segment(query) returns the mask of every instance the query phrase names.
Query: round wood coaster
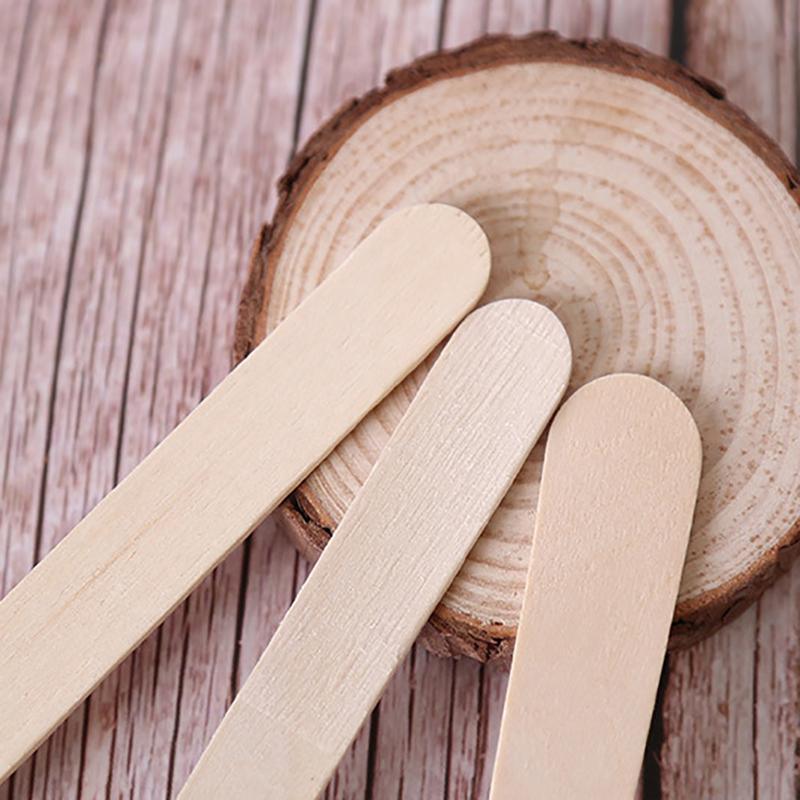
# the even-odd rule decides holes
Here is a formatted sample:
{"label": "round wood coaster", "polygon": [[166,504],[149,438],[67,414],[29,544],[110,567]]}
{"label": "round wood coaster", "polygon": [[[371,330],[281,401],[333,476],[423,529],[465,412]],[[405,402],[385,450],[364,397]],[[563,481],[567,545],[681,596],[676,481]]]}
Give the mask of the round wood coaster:
{"label": "round wood coaster", "polygon": [[[774,143],[712,83],[667,60],[612,41],[565,41],[549,33],[522,38],[490,37],[454,52],[431,55],[389,75],[385,86],[347,104],[307,142],[282,181],[277,212],[256,243],[237,327],[236,352],[239,359],[315,287],[380,220],[397,207],[434,199],[463,208],[482,224],[491,242],[494,269],[485,299],[528,296],[552,308],[563,321],[575,351],[571,390],[598,376],[619,371],[645,373],[670,386],[693,412],[704,442],[704,474],[670,644],[689,644],[714,630],[755,598],[795,554],[800,520],[800,329],[800,176]],[[426,643],[436,651],[486,659],[507,654],[513,641],[526,573],[543,448],[540,443],[431,620]],[[428,369],[424,364],[359,425],[283,507],[283,516],[302,551],[313,557],[326,543]]]}

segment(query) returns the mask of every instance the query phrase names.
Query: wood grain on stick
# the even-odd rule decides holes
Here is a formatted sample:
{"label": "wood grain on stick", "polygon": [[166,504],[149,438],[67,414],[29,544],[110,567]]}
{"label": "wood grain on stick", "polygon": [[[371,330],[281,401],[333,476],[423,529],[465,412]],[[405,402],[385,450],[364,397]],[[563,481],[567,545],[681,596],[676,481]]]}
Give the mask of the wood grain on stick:
{"label": "wood grain on stick", "polygon": [[283,800],[312,800],[323,789],[335,767],[518,472],[566,388],[571,362],[569,342],[559,320],[543,306],[522,300],[508,300],[486,306],[465,320],[442,352],[335,535],[230,710],[180,796],[184,798],[241,798],[268,797]]}
{"label": "wood grain on stick", "polygon": [[[441,0],[383,0],[364,3],[314,2],[308,32],[305,79],[297,99],[298,133],[301,143],[333,111],[356,92],[367,91],[387,71],[436,48]],[[392,724],[389,713],[382,714],[381,725],[366,722],[361,734],[342,760],[325,794],[325,800],[351,800],[362,797],[371,790],[373,797],[381,797],[384,785],[379,776],[391,765],[395,774],[398,761],[392,754],[400,753],[399,763],[406,765],[404,790],[409,798],[421,796],[415,790],[417,780],[425,781],[425,788],[434,790],[429,771],[417,769],[418,762],[403,753],[406,744],[415,734],[414,726],[408,723],[406,708],[401,708],[396,725]],[[245,627],[251,619],[261,635],[244,642],[238,667],[242,678],[233,685],[234,695],[263,652],[269,638],[282,617],[283,605],[266,607],[259,601],[259,577],[252,569],[259,545],[254,540],[244,584]],[[434,660],[419,659],[413,670],[414,682],[427,688],[412,695],[418,719],[430,718],[431,712],[424,704],[427,696],[449,697],[450,692],[435,679],[442,669]],[[270,577],[286,572],[293,581],[294,591],[283,600],[288,605],[308,575],[311,567],[309,561],[292,553],[288,563],[277,561],[270,566]],[[260,165],[253,170],[253,177],[272,184],[272,176],[263,174]],[[202,747],[211,739],[215,725],[202,733]],[[258,105],[271,117],[273,104],[262,100]],[[174,788],[181,787],[189,775],[175,775]],[[425,748],[425,738],[431,738],[430,727],[414,746]],[[271,51],[266,45],[255,63],[260,65]],[[202,748],[191,753],[191,768],[199,757]],[[257,152],[268,149],[259,138]],[[250,237],[257,228],[255,224],[246,230]],[[278,0],[278,7],[295,6]],[[283,535],[278,533],[279,546],[283,546]],[[386,756],[373,757],[380,751]]]}
{"label": "wood grain on stick", "polygon": [[[719,88],[673,63],[614,42],[573,43],[542,34],[524,39],[486,39],[460,51],[431,56],[391,75],[385,88],[349,105],[316,134],[291,168],[270,234],[253,261],[253,274],[269,274],[271,282],[249,285],[250,317],[240,326],[240,350],[257,341],[336,264],[338,255],[398,204],[438,198],[470,211],[486,229],[495,259],[487,299],[519,295],[539,300],[558,312],[576,346],[574,388],[603,373],[629,371],[650,375],[668,385],[691,408],[702,434],[706,464],[672,635],[674,644],[686,644],[708,634],[763,589],[790,555],[800,529],[800,450],[789,445],[800,435],[799,329],[794,314],[800,282],[800,176],[771,140],[737,109],[720,98]],[[507,652],[519,614],[542,456],[537,448],[436,612],[437,648],[486,658]],[[285,514],[293,532],[307,548],[321,548],[342,517],[424,375],[421,369],[380,405],[299,488]],[[379,187],[365,199],[351,189],[358,184]]]}
{"label": "wood grain on stick", "polygon": [[446,205],[411,207],[386,221],[244,362],[49,554],[0,604],[0,706],[5,732],[0,743],[0,775],[6,775],[296,484],[360,418],[436,345],[480,297],[489,273],[489,255],[484,232],[465,214]]}
{"label": "wood grain on stick", "polygon": [[[400,701],[387,712],[386,694],[381,702],[374,758],[373,797],[391,796],[403,800],[414,800],[426,796],[417,787],[431,788],[430,793],[448,800],[485,800],[488,796],[507,678],[505,670],[492,668],[482,669],[465,659],[454,660],[449,673],[440,668],[437,660],[424,658],[418,649],[403,682],[394,679],[392,685],[400,683]],[[582,0],[560,0],[558,4],[533,0],[493,0],[483,3],[472,0],[448,0],[444,7],[442,42],[447,47],[462,46],[471,40],[487,33],[525,34],[547,28],[559,31],[561,16],[557,7],[566,3],[577,5]],[[606,3],[608,18],[607,34],[663,54],[669,51],[671,0],[649,0],[646,4],[633,0],[615,0]],[[423,675],[428,682],[439,680],[437,693],[428,689],[422,694],[416,689],[418,665],[432,664],[438,668]],[[501,652],[511,642],[507,638],[499,646],[487,630],[489,645],[483,651]],[[450,706],[442,706],[441,701],[420,707],[426,697],[438,697],[452,697]],[[576,35],[588,36],[589,24],[582,30],[571,26]],[[391,777],[382,784],[379,779],[387,773]],[[412,701],[402,704],[403,694]],[[402,776],[398,764],[406,767]],[[436,733],[443,726],[445,735]]]}
{"label": "wood grain on stick", "polygon": [[[0,138],[5,142],[0,247],[0,427],[0,549],[6,592],[227,373],[236,301],[254,231],[272,215],[274,184],[291,151],[297,114],[300,141],[350,97],[376,84],[382,72],[436,47],[440,8],[445,46],[458,46],[489,31],[522,33],[548,27],[585,37],[595,25],[584,0],[480,0],[290,3],[280,0],[206,3],[0,2],[4,6]],[[267,525],[219,568],[118,668],[0,791],[2,800],[48,797],[167,797],[181,787],[234,694],[266,645],[308,569]],[[673,680],[666,697],[665,746],[660,755],[663,798],[794,796],[798,731],[799,571],[795,568],[735,623],[691,651],[671,659]],[[505,672],[464,660],[444,662],[415,648],[325,794],[327,800],[437,797],[486,799],[505,690]],[[798,1],[695,0],[675,4],[674,25],[688,8],[686,63],[728,88],[728,96],[794,156]],[[673,4],[668,0],[607,2],[608,34],[666,53]],[[488,629],[481,629],[492,652],[502,650]]]}
{"label": "wood grain on stick", "polygon": [[696,425],[680,400],[662,385],[647,377],[627,374],[599,378],[577,391],[557,414],[548,435],[528,576],[502,723],[491,794],[492,800],[524,800],[530,797],[557,800],[590,798],[617,800],[634,796],[695,508],[702,457],[701,444]]}

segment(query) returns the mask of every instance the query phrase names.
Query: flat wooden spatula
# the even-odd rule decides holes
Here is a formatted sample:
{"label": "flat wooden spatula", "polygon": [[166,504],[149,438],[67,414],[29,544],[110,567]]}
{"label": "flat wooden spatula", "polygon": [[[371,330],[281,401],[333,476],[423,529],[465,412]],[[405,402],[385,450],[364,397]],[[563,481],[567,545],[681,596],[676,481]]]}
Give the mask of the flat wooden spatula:
{"label": "flat wooden spatula", "polygon": [[598,379],[578,390],[557,413],[548,435],[529,572],[504,711],[490,797],[494,800],[623,800],[634,795],[690,533],[701,467],[701,443],[695,423],[681,401],[660,383],[642,376],[624,374]]}
{"label": "flat wooden spatula", "polygon": [[506,299],[475,311],[457,330],[444,349],[256,667],[235,700],[181,794],[180,798],[313,800],[324,786],[393,672],[410,647],[513,480],[566,388],[572,358],[564,329],[552,313],[530,301]]}
{"label": "flat wooden spatula", "polygon": [[350,431],[358,421],[433,349],[479,299],[490,275],[488,242],[477,224],[466,214],[446,205],[407,208],[387,220],[246,359],[0,603],[0,779],[6,776],[93,687],[150,632],[179,601]]}

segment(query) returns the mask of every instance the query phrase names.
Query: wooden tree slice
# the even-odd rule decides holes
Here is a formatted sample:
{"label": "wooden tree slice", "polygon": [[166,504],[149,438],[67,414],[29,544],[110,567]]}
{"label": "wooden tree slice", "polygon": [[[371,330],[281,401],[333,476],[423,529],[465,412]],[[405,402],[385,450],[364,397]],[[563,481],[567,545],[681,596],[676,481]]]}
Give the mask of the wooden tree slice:
{"label": "wooden tree slice", "polygon": [[[489,235],[494,267],[485,300],[517,296],[538,300],[559,313],[576,354],[571,390],[600,375],[620,370],[647,374],[668,385],[694,413],[704,442],[704,474],[670,644],[688,644],[711,632],[754,599],[796,552],[800,513],[800,460],[798,291],[800,287],[800,176],[774,143],[724,97],[722,89],[673,63],[617,42],[569,42],[548,33],[521,39],[487,38],[455,52],[432,55],[389,75],[385,87],[347,105],[311,138],[284,176],[276,217],[257,242],[238,322],[236,351],[239,358],[273,328],[388,212],[414,202],[438,200],[463,208],[478,220]],[[490,658],[509,651],[519,614],[543,452],[538,446],[431,620],[427,642],[434,650]],[[337,525],[424,376],[424,365],[369,415],[283,506],[283,514],[304,553],[319,552]]]}

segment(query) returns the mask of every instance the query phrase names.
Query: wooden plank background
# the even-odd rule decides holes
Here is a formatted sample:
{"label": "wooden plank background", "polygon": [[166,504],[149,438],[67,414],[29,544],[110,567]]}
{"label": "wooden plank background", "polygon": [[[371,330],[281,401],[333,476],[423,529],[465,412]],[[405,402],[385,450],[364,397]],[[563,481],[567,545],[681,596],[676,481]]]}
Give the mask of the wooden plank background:
{"label": "wooden plank background", "polygon": [[[274,184],[295,148],[344,100],[377,84],[388,69],[435,48],[455,46],[487,32],[521,33],[546,26],[573,36],[617,36],[683,61],[727,86],[730,94],[795,158],[798,148],[800,0],[276,0],[0,0],[0,593],[5,593],[224,376],[229,367],[233,323],[252,238],[274,207]],[[0,798],[167,798],[175,795],[309,570],[268,521],[179,608],[0,789]],[[790,798],[798,796],[800,739],[800,563],[741,617],[700,646],[668,658],[645,763],[642,793],[653,798]],[[507,676],[497,667],[441,660],[417,648],[403,665],[328,789],[328,798],[486,798]]]}

